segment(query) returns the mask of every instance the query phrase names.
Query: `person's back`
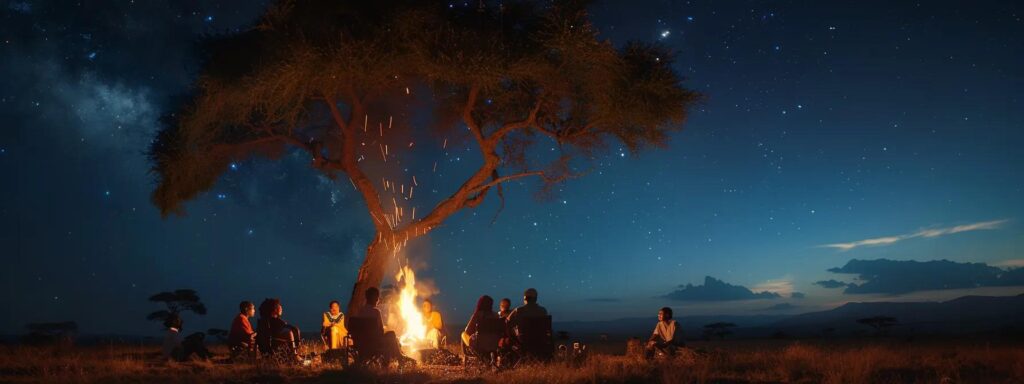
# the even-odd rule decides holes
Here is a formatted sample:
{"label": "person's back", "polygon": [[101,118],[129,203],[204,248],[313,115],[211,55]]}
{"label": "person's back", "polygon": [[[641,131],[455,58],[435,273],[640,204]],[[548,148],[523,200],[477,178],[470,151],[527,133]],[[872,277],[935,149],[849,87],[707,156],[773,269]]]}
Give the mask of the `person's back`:
{"label": "person's back", "polygon": [[538,292],[534,289],[529,287],[524,293],[524,305],[516,308],[507,316],[507,322],[510,327],[515,328],[522,322],[522,319],[544,317],[548,316],[548,311],[537,303]]}
{"label": "person's back", "polygon": [[[382,336],[384,332],[382,316],[379,310],[374,305],[367,305],[353,312],[349,317],[363,319],[368,319],[377,325],[368,331],[373,332],[372,337],[377,337]],[[354,329],[349,331],[355,331]]]}

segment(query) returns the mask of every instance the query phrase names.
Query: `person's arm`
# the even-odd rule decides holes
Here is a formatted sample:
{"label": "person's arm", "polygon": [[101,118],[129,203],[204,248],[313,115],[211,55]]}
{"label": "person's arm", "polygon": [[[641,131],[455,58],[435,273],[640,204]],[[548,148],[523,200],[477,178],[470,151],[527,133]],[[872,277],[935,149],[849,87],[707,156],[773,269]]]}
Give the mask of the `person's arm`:
{"label": "person's arm", "polygon": [[464,332],[469,335],[473,335],[476,332],[477,328],[478,316],[478,312],[474,312],[468,322]]}
{"label": "person's arm", "polygon": [[322,316],[322,327],[326,328],[331,326],[332,324],[329,317],[327,312],[324,312]]}
{"label": "person's arm", "polygon": [[666,324],[665,330],[664,341],[666,343],[671,343],[675,340],[675,336],[677,325],[676,321],[671,321]]}
{"label": "person's arm", "polygon": [[660,336],[658,332],[658,327],[660,323],[661,322],[657,323],[651,335],[648,340],[650,342],[655,342],[659,341]]}
{"label": "person's arm", "polygon": [[242,329],[250,338],[254,337],[255,333],[248,319],[243,317],[241,320]]}
{"label": "person's arm", "polygon": [[517,309],[513,309],[508,316],[507,315],[506,322],[507,328],[514,328],[517,324],[519,315],[518,312],[518,307]]}

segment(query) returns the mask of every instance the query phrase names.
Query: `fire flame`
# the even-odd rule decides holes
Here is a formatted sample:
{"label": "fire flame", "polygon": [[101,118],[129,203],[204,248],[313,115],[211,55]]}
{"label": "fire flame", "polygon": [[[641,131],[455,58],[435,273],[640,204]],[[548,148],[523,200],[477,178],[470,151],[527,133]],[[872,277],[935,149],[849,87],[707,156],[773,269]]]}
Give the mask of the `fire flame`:
{"label": "fire flame", "polygon": [[425,318],[417,306],[417,294],[415,274],[410,266],[402,266],[395,278],[399,293],[398,300],[393,304],[398,314],[400,318],[399,326],[403,329],[397,330],[402,333],[398,338],[404,353],[413,354],[420,350],[434,347],[427,337],[428,330]]}

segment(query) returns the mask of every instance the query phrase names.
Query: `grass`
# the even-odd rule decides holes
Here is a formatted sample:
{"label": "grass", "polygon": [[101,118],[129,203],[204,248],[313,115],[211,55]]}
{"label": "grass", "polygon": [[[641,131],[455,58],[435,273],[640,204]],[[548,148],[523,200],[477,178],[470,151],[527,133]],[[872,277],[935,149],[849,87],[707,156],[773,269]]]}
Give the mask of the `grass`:
{"label": "grass", "polygon": [[[671,359],[650,362],[633,356],[597,352],[578,367],[559,362],[499,372],[465,370],[461,367],[421,366],[404,372],[390,371],[343,370],[335,365],[315,364],[306,367],[273,365],[268,363],[226,364],[217,359],[212,362],[169,363],[160,360],[157,347],[118,345],[83,347],[0,346],[0,382],[192,383],[206,382],[239,383],[400,382],[423,383],[768,383],[1024,383],[1024,349],[1017,345],[974,345],[963,343],[905,343],[881,340],[862,342],[796,342],[768,340],[764,341],[712,342],[694,343],[693,348]],[[596,350],[623,350],[620,345],[596,346]],[[222,348],[214,348],[214,352],[226,353]]]}

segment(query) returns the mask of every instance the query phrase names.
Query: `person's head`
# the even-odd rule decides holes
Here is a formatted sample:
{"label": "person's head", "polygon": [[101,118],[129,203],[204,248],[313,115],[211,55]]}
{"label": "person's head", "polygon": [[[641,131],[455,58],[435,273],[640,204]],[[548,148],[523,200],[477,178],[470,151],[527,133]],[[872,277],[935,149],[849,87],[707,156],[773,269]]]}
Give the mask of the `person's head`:
{"label": "person's head", "polygon": [[336,314],[340,312],[340,302],[334,300],[329,303],[329,310],[332,314]]}
{"label": "person's head", "polygon": [[432,302],[430,299],[424,299],[423,303],[422,304],[422,309],[423,313],[429,314],[431,313],[433,309]]}
{"label": "person's head", "polygon": [[537,290],[533,288],[528,288],[528,289],[524,291],[524,297],[523,299],[526,304],[532,303],[536,303],[538,294]]}
{"label": "person's head", "polygon": [[183,324],[181,317],[177,314],[170,314],[165,318],[164,322],[164,326],[169,329],[174,328],[180,330]]}
{"label": "person's head", "polygon": [[283,313],[283,308],[279,299],[275,298],[266,298],[260,305],[259,311],[261,318],[267,318],[280,317]]}
{"label": "person's head", "polygon": [[380,296],[380,292],[378,288],[374,287],[369,287],[365,292],[365,297],[367,305],[374,306],[378,304]]}
{"label": "person's head", "polygon": [[664,307],[660,309],[658,313],[658,317],[659,321],[667,321],[671,320],[673,316],[673,312],[671,308],[667,307]]}
{"label": "person's head", "polygon": [[502,298],[500,301],[499,305],[499,309],[502,311],[506,311],[510,308],[511,304],[511,302],[509,298]]}
{"label": "person's head", "polygon": [[478,300],[476,307],[476,311],[484,311],[493,312],[493,298],[487,295],[482,295]]}
{"label": "person's head", "polygon": [[240,313],[248,317],[254,316],[255,311],[255,307],[253,302],[247,301],[241,301],[239,307]]}

